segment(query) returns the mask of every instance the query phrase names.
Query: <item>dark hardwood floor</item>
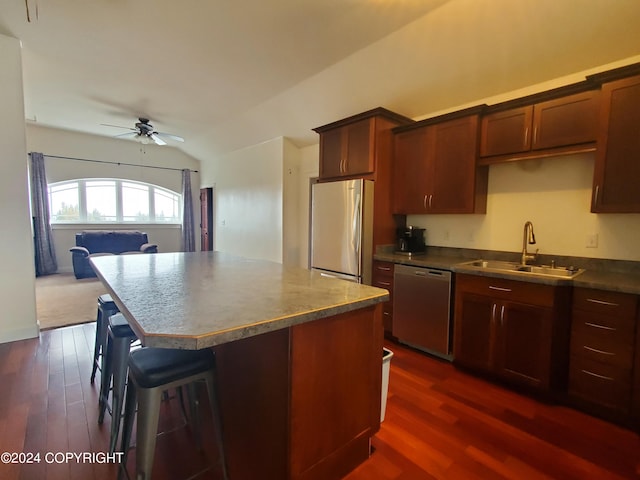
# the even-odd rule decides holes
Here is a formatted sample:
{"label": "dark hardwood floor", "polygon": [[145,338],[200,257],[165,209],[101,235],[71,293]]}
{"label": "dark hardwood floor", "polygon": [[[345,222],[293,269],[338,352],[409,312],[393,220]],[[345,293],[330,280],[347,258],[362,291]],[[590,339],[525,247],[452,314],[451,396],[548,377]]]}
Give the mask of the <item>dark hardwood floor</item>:
{"label": "dark hardwood floor", "polygon": [[[640,479],[640,438],[638,434],[562,406],[545,404],[460,372],[447,363],[391,343],[387,345],[393,352],[386,418],[373,442],[375,450],[370,459],[347,476],[345,480],[492,479]],[[41,338],[0,345],[0,452],[40,453],[40,463],[22,464],[0,463],[0,479],[114,479],[117,472],[116,465],[71,459],[67,461],[55,452],[107,452],[110,418],[101,427],[97,423],[97,386],[89,383],[94,333],[94,324],[87,324],[42,332]],[[196,451],[189,429],[181,428],[159,437],[153,478],[172,480],[184,478],[219,479],[216,469],[197,475],[215,461],[214,448],[207,441],[202,452]],[[163,405],[162,430],[181,423],[182,419],[175,399]],[[209,428],[209,419],[204,418],[204,429]]]}

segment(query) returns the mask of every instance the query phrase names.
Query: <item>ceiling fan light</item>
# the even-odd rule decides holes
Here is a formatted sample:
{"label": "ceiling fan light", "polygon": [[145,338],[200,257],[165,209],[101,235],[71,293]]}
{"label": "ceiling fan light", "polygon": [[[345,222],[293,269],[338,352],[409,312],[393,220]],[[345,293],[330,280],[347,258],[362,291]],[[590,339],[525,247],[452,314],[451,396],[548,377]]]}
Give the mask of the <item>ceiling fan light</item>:
{"label": "ceiling fan light", "polygon": [[143,134],[141,135],[140,136],[140,142],[144,145],[146,145],[150,143],[150,140],[148,136]]}

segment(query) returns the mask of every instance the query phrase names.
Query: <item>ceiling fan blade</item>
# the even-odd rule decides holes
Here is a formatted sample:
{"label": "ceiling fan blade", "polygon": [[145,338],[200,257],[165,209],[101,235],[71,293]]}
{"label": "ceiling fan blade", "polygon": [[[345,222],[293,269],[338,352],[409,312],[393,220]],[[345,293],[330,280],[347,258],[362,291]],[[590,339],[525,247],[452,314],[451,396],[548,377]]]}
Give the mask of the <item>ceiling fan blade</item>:
{"label": "ceiling fan blade", "polygon": [[130,132],[129,132],[117,135],[112,138],[134,138],[140,135],[139,134],[137,131],[132,131]]}
{"label": "ceiling fan blade", "polygon": [[133,128],[121,126],[109,124],[100,124],[101,126],[105,126],[124,129],[135,131],[135,129]]}
{"label": "ceiling fan blade", "polygon": [[154,132],[149,135],[157,145],[166,145],[166,142],[161,139],[155,132]]}
{"label": "ceiling fan blade", "polygon": [[165,137],[179,142],[183,142],[185,141],[184,138],[176,135],[160,132],[153,132],[156,134],[161,137]]}

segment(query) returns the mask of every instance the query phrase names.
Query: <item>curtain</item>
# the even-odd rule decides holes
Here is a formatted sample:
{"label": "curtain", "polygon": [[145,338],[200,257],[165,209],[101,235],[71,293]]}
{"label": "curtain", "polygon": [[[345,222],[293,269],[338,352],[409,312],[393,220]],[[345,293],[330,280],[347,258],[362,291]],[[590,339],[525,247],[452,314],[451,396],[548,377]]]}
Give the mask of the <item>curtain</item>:
{"label": "curtain", "polygon": [[31,152],[31,167],[30,171],[31,183],[32,208],[34,235],[36,276],[51,274],[57,272],[57,264],[52,231],[50,223],[48,193],[44,161],[44,154],[36,152]]}
{"label": "curtain", "polygon": [[182,185],[183,207],[182,241],[182,250],[185,252],[191,252],[195,251],[195,242],[194,223],[193,204],[192,199],[190,169],[182,169]]}

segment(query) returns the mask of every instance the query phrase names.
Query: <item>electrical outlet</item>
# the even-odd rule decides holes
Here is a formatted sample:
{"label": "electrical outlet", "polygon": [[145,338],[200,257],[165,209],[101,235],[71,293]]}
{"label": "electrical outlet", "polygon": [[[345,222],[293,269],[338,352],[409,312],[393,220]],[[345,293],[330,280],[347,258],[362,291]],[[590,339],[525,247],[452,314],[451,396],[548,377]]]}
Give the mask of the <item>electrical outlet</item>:
{"label": "electrical outlet", "polygon": [[597,248],[598,246],[598,233],[594,234],[587,235],[586,242],[586,247],[589,248]]}

